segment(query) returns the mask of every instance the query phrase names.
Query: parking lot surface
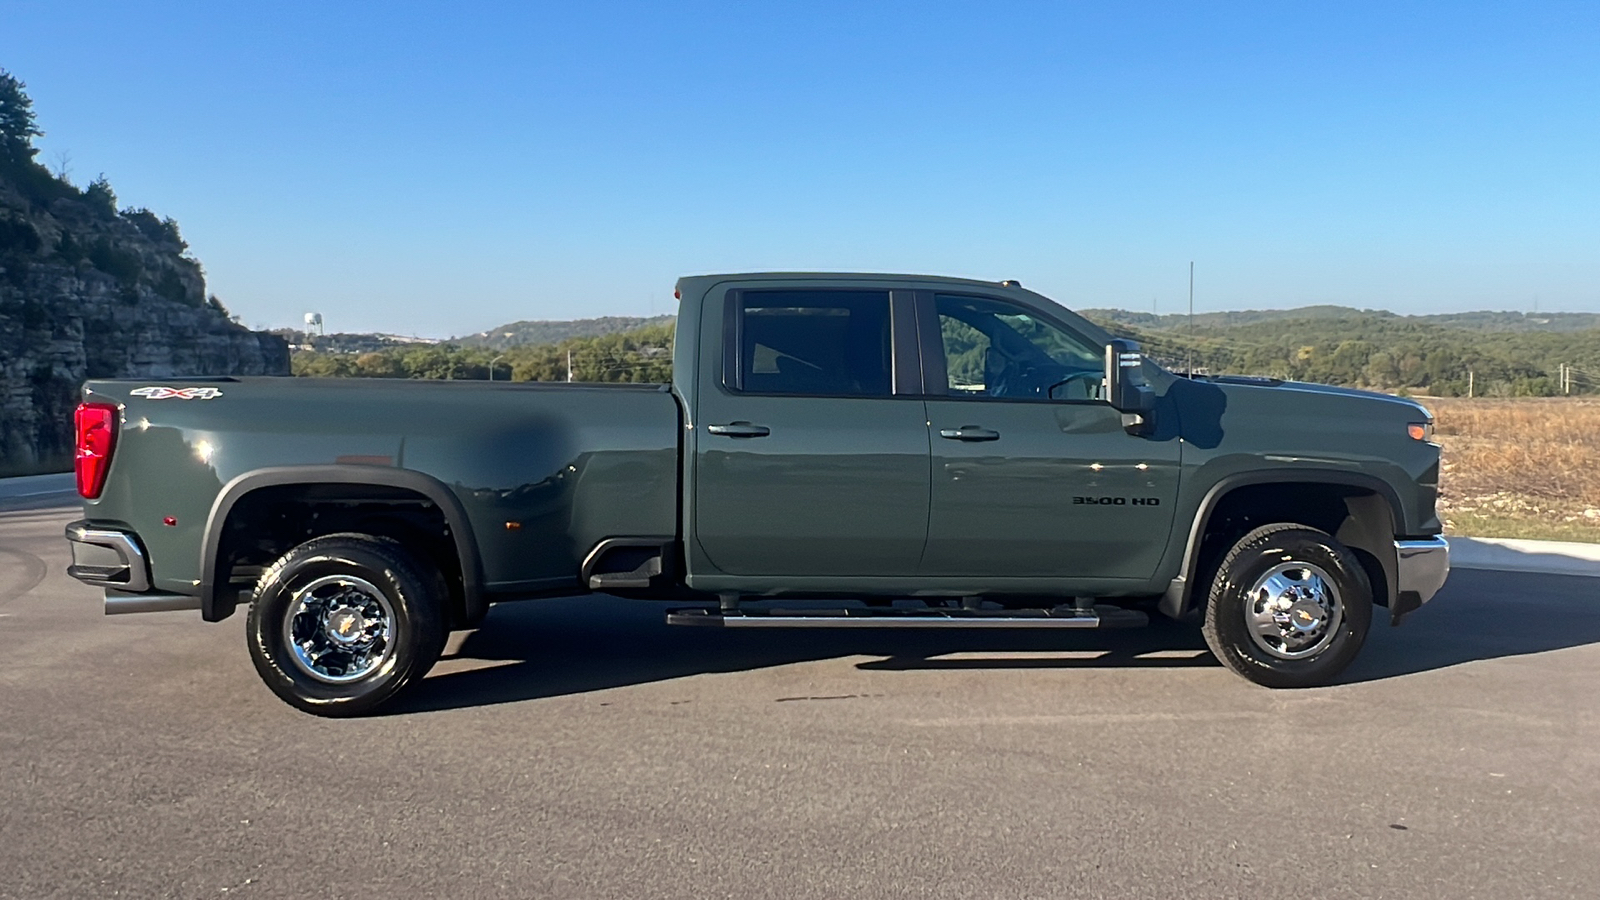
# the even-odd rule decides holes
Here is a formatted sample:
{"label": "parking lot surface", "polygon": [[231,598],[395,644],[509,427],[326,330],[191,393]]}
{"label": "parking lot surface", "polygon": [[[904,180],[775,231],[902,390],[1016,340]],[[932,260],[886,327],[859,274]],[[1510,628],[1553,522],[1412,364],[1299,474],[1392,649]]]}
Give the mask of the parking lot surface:
{"label": "parking lot surface", "polygon": [[742,632],[665,627],[660,605],[597,596],[496,606],[480,631],[455,637],[436,672],[390,714],[364,720],[324,721],[285,707],[258,682],[245,650],[241,615],[210,626],[190,612],[104,618],[98,593],[67,578],[63,529],[72,509],[0,512],[0,897],[421,897],[727,898],[1294,897],[1515,898],[1600,896],[1600,578],[1462,571],[1401,629],[1378,625],[1342,685],[1298,692],[1266,691],[1226,672],[1205,651],[1197,631],[1167,622],[1141,631],[1068,633]]}

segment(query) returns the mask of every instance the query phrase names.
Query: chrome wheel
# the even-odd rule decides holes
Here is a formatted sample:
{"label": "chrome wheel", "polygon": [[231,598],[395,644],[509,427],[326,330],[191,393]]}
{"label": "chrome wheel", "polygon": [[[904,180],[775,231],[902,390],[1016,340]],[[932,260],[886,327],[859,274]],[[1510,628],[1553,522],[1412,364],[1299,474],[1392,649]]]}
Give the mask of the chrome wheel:
{"label": "chrome wheel", "polygon": [[1244,613],[1250,637],[1259,648],[1279,659],[1296,660],[1313,656],[1325,649],[1335,638],[1343,621],[1343,609],[1338,588],[1327,572],[1318,566],[1301,562],[1288,562],[1275,565],[1260,577],[1247,593]]}
{"label": "chrome wheel", "polygon": [[383,592],[366,580],[348,575],[331,575],[315,579],[294,592],[284,622],[284,638],[296,666],[307,675],[324,682],[345,683],[360,680],[379,670],[393,655],[394,610]]}

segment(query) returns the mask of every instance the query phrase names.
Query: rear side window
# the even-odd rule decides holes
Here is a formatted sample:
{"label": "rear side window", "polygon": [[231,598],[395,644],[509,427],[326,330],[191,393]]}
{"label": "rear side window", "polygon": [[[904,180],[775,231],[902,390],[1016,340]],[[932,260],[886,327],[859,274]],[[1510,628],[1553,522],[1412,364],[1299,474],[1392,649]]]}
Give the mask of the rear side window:
{"label": "rear side window", "polygon": [[731,372],[724,373],[729,387],[748,393],[808,395],[887,397],[892,393],[889,294],[885,291],[860,291],[776,290],[740,292],[736,304],[737,320],[731,340],[737,343],[737,355]]}

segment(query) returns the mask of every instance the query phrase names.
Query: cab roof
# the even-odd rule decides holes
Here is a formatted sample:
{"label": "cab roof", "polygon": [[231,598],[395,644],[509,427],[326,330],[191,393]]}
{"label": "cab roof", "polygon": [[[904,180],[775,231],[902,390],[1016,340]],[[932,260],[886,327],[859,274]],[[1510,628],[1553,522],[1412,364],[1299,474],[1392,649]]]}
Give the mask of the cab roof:
{"label": "cab roof", "polygon": [[1017,280],[992,281],[946,276],[897,273],[832,272],[755,272],[699,275],[682,277],[677,281],[676,294],[685,301],[700,302],[708,290],[721,282],[798,281],[926,285],[1005,292],[1022,304],[1061,319],[1091,339],[1102,343],[1110,339],[1109,333],[1048,297],[1026,289]]}
{"label": "cab roof", "polygon": [[988,287],[1021,287],[1021,282],[1014,280],[994,281],[948,276],[901,273],[772,271],[768,272],[723,273],[685,276],[679,279],[680,285],[686,282],[715,282],[733,280],[857,280],[947,283],[954,285]]}

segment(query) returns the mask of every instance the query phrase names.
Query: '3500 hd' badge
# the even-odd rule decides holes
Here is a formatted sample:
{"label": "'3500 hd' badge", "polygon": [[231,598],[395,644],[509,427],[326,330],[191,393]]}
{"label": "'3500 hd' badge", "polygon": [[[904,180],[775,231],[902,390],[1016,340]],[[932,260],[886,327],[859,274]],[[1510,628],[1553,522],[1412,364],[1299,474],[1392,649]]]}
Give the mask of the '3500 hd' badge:
{"label": "'3500 hd' badge", "polygon": [[151,400],[168,399],[182,399],[186,400],[197,399],[205,400],[214,399],[222,395],[222,391],[214,387],[197,387],[175,388],[159,386],[148,386],[135,389],[129,393],[133,396],[144,397]]}

